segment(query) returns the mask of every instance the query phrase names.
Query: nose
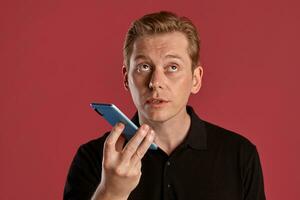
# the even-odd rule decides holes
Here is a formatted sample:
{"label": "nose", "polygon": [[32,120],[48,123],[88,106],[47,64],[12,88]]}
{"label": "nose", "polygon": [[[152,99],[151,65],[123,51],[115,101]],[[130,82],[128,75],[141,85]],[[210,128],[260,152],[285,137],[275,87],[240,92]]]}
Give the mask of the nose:
{"label": "nose", "polygon": [[156,69],[152,72],[151,77],[149,83],[149,88],[153,90],[160,89],[164,89],[165,86],[164,85],[165,80],[164,79],[164,75],[163,71],[159,70],[160,69]]}

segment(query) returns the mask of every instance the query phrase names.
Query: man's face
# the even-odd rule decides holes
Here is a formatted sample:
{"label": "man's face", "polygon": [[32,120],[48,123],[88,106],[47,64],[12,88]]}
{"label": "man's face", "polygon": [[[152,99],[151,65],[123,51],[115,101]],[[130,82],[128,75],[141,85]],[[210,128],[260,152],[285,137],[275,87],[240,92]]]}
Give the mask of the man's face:
{"label": "man's face", "polygon": [[138,111],[139,115],[143,121],[164,122],[185,112],[187,102],[191,93],[197,93],[201,87],[202,69],[199,65],[192,73],[191,60],[188,53],[188,42],[184,34],[177,32],[172,33],[167,33],[141,37],[136,40],[133,46],[133,51],[130,60],[130,65],[127,69],[123,66],[125,85],[131,93],[133,101]]}

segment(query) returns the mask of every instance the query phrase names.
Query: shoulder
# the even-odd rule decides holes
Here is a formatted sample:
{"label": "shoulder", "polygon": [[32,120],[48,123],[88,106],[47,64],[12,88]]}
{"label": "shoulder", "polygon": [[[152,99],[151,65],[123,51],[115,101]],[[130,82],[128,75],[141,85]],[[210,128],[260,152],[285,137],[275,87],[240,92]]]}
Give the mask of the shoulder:
{"label": "shoulder", "polygon": [[100,181],[101,177],[101,167],[103,146],[108,133],[105,133],[104,135],[98,138],[85,143],[80,146],[77,151],[70,166],[68,174],[64,191],[64,199],[86,199],[90,198],[98,185]]}
{"label": "shoulder", "polygon": [[191,125],[191,133],[198,132],[197,137],[193,135],[193,139],[202,140],[205,145],[208,149],[220,151],[220,149],[228,152],[229,151],[234,151],[241,150],[241,147],[251,150],[255,149],[256,148],[254,144],[247,138],[244,136],[240,134],[227,129],[202,119],[195,113],[192,107],[188,106],[187,110],[191,117],[192,124]]}
{"label": "shoulder", "polygon": [[103,148],[105,140],[109,133],[107,133],[109,132],[105,133],[101,136],[99,138],[93,139],[79,146],[75,155],[73,159],[72,165],[81,166],[86,166],[83,168],[86,168],[88,166],[101,166],[103,152]]}
{"label": "shoulder", "polygon": [[214,152],[222,152],[222,155],[227,159],[238,162],[241,169],[243,170],[241,172],[243,175],[245,170],[254,165],[256,166],[260,166],[259,160],[259,156],[256,145],[249,140],[249,139],[244,136],[240,134],[221,127],[212,123],[204,121],[205,129],[207,133],[207,137],[208,149],[210,149]]}
{"label": "shoulder", "polygon": [[249,139],[244,136],[240,134],[222,127],[206,121],[201,120],[204,122],[205,130],[207,134],[207,138],[208,146],[219,147],[226,147],[226,149],[230,150],[249,151],[251,152],[256,150],[256,148],[255,144],[250,141]]}

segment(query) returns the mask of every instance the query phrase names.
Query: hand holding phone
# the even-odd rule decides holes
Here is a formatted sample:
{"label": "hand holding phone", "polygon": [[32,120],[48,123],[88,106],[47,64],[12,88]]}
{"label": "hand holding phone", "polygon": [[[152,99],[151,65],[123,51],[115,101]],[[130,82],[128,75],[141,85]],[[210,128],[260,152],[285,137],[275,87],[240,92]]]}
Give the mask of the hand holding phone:
{"label": "hand holding phone", "polygon": [[[98,105],[94,105],[95,110],[112,124],[116,124],[106,138],[103,149],[101,180],[92,198],[93,199],[101,199],[105,200],[118,199],[128,199],[130,194],[139,183],[141,177],[142,159],[148,150],[154,139],[155,133],[148,125],[144,124],[131,135],[130,131],[125,133],[126,126],[132,128],[127,128],[127,130],[133,130],[138,127],[133,127],[128,118],[124,115],[120,115],[120,111],[116,111],[116,107],[112,107],[112,105],[104,105],[105,110],[99,109]],[[123,133],[131,138],[124,147],[125,138],[119,136]],[[112,114],[104,114],[106,113],[116,113]],[[112,109],[115,111],[107,111]],[[118,123],[120,121],[123,123]]]}
{"label": "hand holding phone", "polygon": [[[91,107],[100,115],[106,119],[112,126],[115,126],[118,122],[122,122],[125,126],[125,128],[123,131],[124,134],[127,140],[130,140],[136,132],[138,129],[138,127],[124,114],[113,104],[95,103],[91,103]],[[155,150],[157,149],[157,145],[153,143],[150,145],[150,149]]]}

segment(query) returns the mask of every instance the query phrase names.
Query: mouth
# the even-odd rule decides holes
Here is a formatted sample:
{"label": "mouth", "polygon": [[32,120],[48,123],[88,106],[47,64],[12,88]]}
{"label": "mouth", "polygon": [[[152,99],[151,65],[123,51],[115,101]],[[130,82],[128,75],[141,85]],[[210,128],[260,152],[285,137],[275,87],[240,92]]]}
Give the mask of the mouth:
{"label": "mouth", "polygon": [[170,102],[170,101],[164,99],[158,98],[151,98],[147,100],[146,103],[148,105],[155,108],[158,108],[163,106]]}

